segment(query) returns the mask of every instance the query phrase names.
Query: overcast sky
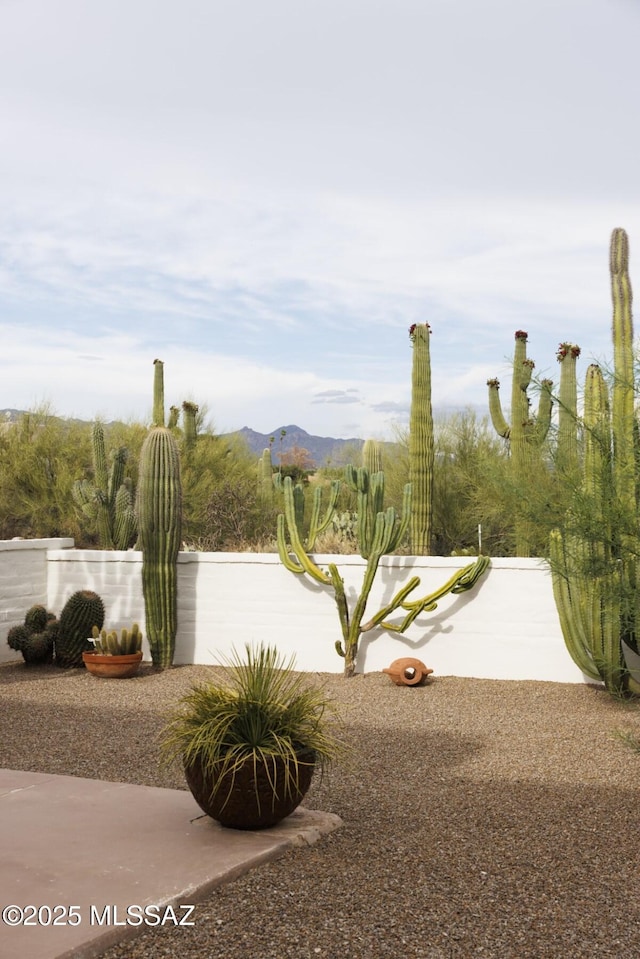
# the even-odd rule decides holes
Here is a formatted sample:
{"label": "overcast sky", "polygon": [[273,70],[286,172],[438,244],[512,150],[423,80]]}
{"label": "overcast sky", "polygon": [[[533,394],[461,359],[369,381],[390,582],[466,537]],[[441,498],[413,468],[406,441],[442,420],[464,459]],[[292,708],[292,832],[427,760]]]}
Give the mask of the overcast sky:
{"label": "overcast sky", "polygon": [[45,401],[61,415],[146,418],[150,414],[154,357],[164,360],[167,405],[189,399],[206,405],[218,432],[249,426],[264,433],[294,422],[315,435],[385,437],[406,420],[410,398],[411,350],[407,330],[414,321],[431,323],[433,406],[486,408],[486,379],[499,376],[508,406],[514,331],[525,328],[537,374],[557,377],[556,348],[561,338],[581,345],[580,379],[591,359],[611,356],[608,248],[612,228],[622,226],[630,233],[632,278],[640,290],[640,0],[225,0],[0,0],[0,407],[30,408]]}

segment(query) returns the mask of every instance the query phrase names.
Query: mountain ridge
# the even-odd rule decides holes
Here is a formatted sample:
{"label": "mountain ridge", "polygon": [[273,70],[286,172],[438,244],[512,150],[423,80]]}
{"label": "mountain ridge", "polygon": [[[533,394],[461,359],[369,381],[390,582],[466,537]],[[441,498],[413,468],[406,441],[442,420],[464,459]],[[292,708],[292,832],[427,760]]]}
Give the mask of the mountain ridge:
{"label": "mountain ridge", "polygon": [[253,453],[260,456],[265,448],[271,448],[272,458],[276,465],[279,461],[279,457],[286,454],[296,447],[307,451],[315,467],[330,465],[332,461],[340,458],[340,454],[345,447],[361,448],[364,441],[356,437],[343,439],[313,435],[295,424],[289,424],[278,428],[270,433],[261,433],[246,426],[232,433],[222,434],[227,437],[236,436],[243,438]]}
{"label": "mountain ridge", "polygon": [[[295,424],[289,424],[279,427],[270,433],[261,433],[246,426],[234,432],[219,434],[223,437],[242,437],[252,452],[259,456],[265,448],[271,448],[274,464],[278,464],[280,455],[290,452],[294,446],[307,451],[315,467],[330,465],[332,460],[340,459],[340,454],[345,447],[360,449],[365,441],[356,437],[345,439],[315,436]],[[10,408],[0,409],[0,423],[10,424],[15,422],[29,411]],[[73,422],[94,422],[74,419]],[[60,419],[69,419],[64,417],[56,417]]]}

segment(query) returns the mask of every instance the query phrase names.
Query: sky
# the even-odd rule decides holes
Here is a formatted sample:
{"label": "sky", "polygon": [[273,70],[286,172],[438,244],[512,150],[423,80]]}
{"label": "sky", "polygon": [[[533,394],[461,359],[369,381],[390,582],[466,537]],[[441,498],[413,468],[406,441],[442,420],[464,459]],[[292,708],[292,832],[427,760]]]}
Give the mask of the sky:
{"label": "sky", "polygon": [[514,331],[526,329],[536,375],[559,379],[555,352],[560,340],[580,344],[579,380],[592,360],[608,362],[611,356],[608,251],[611,229],[624,226],[630,238],[632,280],[640,284],[640,64],[640,0],[214,0],[0,0],[0,408],[30,409],[45,403],[59,415],[144,420],[151,414],[154,358],[164,360],[166,406],[189,399],[205,407],[217,433],[248,427],[267,434],[289,423],[321,436],[391,438],[408,420],[412,357],[407,328],[418,321],[431,324],[432,401],[436,414],[468,407],[487,412],[487,378],[498,377],[508,407]]}

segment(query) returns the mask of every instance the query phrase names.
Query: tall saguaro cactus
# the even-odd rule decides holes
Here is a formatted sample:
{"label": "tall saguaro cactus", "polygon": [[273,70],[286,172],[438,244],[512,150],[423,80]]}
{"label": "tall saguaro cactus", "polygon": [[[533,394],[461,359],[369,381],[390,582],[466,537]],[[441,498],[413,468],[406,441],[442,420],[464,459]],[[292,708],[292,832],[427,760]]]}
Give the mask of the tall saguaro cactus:
{"label": "tall saguaro cactus", "polygon": [[611,401],[605,380],[599,367],[593,363],[588,369],[585,384],[584,415],[585,438],[584,473],[580,494],[567,516],[564,531],[557,530],[551,535],[550,554],[555,598],[565,642],[572,657],[586,675],[603,681],[610,692],[618,694],[627,691],[640,692],[640,688],[629,676],[625,663],[625,646],[636,650],[640,631],[640,598],[639,594],[640,534],[637,513],[636,493],[639,478],[638,431],[634,405],[632,294],[628,268],[628,239],[625,231],[618,228],[611,233],[610,266],[613,309],[614,378]]}
{"label": "tall saguaro cactus", "polygon": [[[499,393],[500,381],[494,378],[487,381],[489,393],[489,409],[492,422],[496,432],[510,443],[511,460],[515,485],[522,492],[534,473],[534,465],[550,426],[552,405],[552,381],[546,379],[542,380],[537,418],[532,418],[530,409],[531,403],[527,394],[535,364],[527,355],[528,333],[519,329],[515,334],[515,346],[513,364],[511,404],[511,423],[507,422],[502,410]],[[518,507],[514,519],[517,556],[530,556],[532,538],[531,523],[524,508]]]}
{"label": "tall saguaro cactus", "polygon": [[[143,555],[142,580],[145,609],[146,628],[153,665],[159,668],[168,668],[173,662],[177,629],[177,561],[181,538],[182,493],[179,449],[170,429],[162,425],[154,425],[146,436],[141,450],[137,500],[139,540]],[[160,403],[164,393],[161,361],[156,360],[154,384],[154,422],[164,423],[164,410]]]}
{"label": "tall saguaro cactus", "polygon": [[415,555],[429,555],[431,550],[434,452],[433,422],[431,398],[430,326],[426,324],[412,324],[408,332],[413,345],[412,383],[409,444],[409,478],[412,490],[412,508],[410,526],[411,551]]}

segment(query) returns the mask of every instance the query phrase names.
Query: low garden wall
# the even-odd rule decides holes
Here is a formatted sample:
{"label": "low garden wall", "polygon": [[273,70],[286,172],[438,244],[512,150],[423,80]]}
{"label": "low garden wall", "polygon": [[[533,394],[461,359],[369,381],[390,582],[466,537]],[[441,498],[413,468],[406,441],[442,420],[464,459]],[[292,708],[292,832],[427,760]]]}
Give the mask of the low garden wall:
{"label": "low garden wall", "polygon": [[[377,628],[362,637],[357,671],[378,671],[400,656],[416,656],[433,669],[435,674],[488,678],[584,682],[584,677],[566,650],[559,625],[548,567],[543,561],[531,559],[494,559],[489,570],[470,592],[443,598],[434,612],[422,614],[404,636]],[[343,662],[333,646],[341,634],[332,590],[286,571],[275,554],[181,552],[178,564],[178,629],[175,663],[213,663],[246,643],[271,642],[285,655],[295,653],[298,667],[305,671],[342,672]],[[142,555],[138,552],[75,550],[71,540],[0,542],[0,662],[18,658],[5,642],[8,627],[22,620],[27,607],[40,601],[57,614],[73,591],[86,588],[96,590],[104,599],[107,615],[106,625],[115,628],[138,621],[144,631],[144,607],[141,583]],[[436,589],[469,560],[455,557],[389,557],[383,557],[368,607],[372,615],[413,575],[418,575],[422,582],[412,595],[415,599]],[[352,604],[361,584],[366,564],[359,556],[316,556],[319,565],[337,562]]]}

